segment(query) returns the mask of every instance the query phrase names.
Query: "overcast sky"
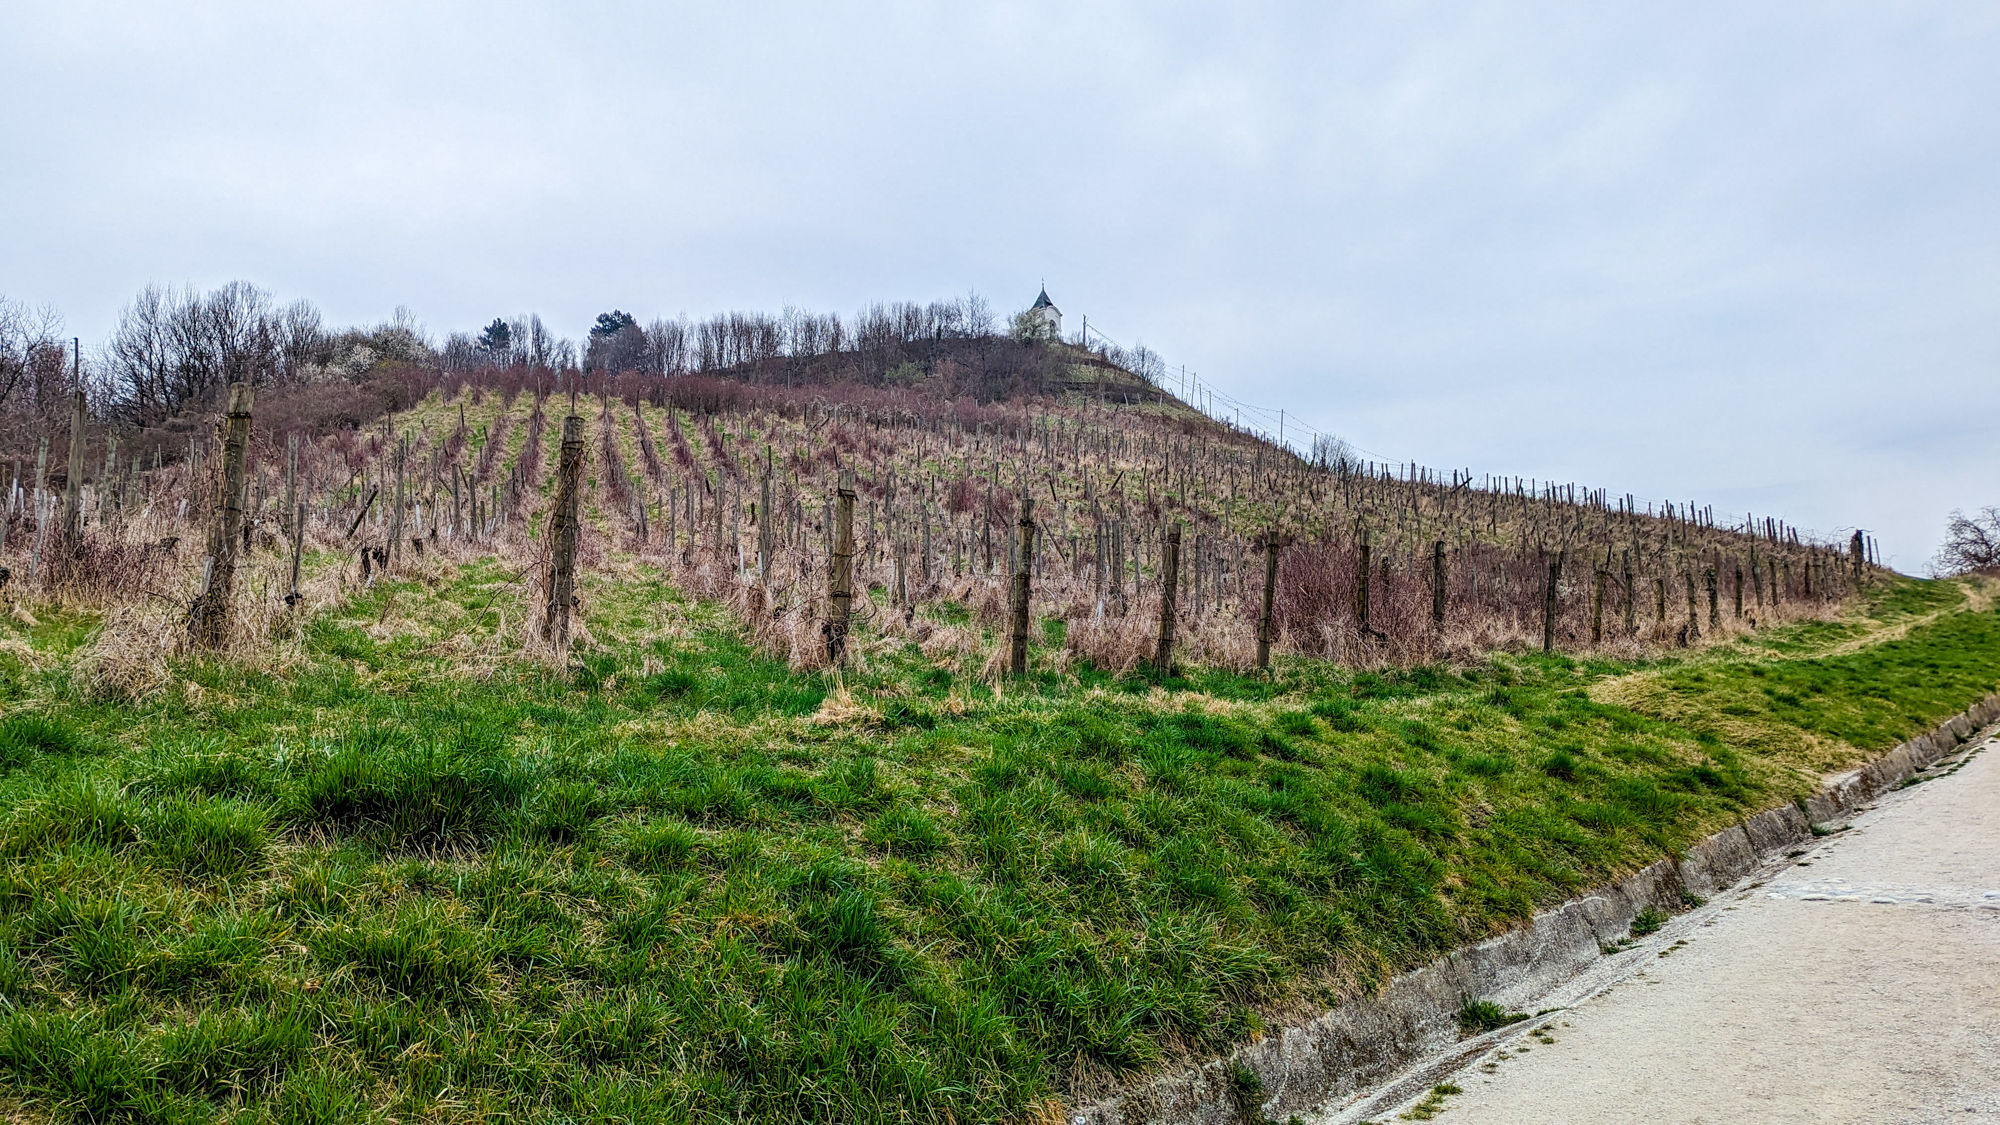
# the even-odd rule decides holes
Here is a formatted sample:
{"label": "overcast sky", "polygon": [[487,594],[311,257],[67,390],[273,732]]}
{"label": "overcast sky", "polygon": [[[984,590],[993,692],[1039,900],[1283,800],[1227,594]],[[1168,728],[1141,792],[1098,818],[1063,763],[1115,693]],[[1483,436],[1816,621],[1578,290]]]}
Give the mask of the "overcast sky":
{"label": "overcast sky", "polygon": [[929,299],[978,290],[1004,312],[1026,306],[1042,279],[1060,307],[1127,345],[1142,341],[1237,399],[1285,409],[1381,458],[1563,480],[1785,518],[1827,534],[1868,527],[1900,568],[1921,568],[1949,511],[2000,501],[2000,7],[1988,2],[1763,3],[933,3],[131,3],[5,0],[0,26],[0,295],[60,307],[72,332],[98,342],[143,283],[252,280],[284,299],[310,297],[337,323],[381,321],[405,304],[436,334],[531,310],[572,336],[611,306],[649,317],[795,305],[846,312],[875,299]]}

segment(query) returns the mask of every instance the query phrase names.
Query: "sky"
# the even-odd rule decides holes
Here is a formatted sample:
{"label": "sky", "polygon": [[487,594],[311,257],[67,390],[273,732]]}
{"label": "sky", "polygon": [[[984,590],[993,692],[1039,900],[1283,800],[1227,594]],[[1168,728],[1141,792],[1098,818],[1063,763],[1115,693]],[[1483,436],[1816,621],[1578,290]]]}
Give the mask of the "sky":
{"label": "sky", "polygon": [[100,343],[141,285],[252,280],[283,300],[310,298],[336,323],[379,323],[405,305],[436,335],[531,311],[573,337],[613,306],[641,318],[786,306],[849,312],[871,301],[983,294],[1003,313],[1027,306],[1042,282],[1063,311],[1127,347],[1142,342],[1222,393],[1296,418],[1379,459],[1555,480],[1781,518],[1830,537],[1865,527],[1899,569],[1921,571],[1950,512],[2000,502],[2000,8],[1987,2],[1377,3],[982,2],[766,3],[105,2],[4,0],[0,79],[0,295],[60,309],[70,332]]}

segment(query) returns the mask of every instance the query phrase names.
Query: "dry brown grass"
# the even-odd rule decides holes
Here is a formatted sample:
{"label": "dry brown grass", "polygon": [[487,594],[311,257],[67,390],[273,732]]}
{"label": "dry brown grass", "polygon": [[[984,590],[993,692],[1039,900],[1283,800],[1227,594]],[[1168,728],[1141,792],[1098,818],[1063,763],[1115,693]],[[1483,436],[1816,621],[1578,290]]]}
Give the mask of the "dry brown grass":
{"label": "dry brown grass", "polygon": [[[866,485],[850,661],[866,663],[907,643],[962,675],[994,680],[1004,661],[1005,574],[946,574],[974,562],[974,511],[945,507],[946,495],[985,503],[977,467],[1033,452],[991,432],[964,433],[752,411],[672,419],[658,402],[639,407],[658,448],[648,457],[631,406],[577,403],[589,455],[578,583],[664,580],[689,597],[723,606],[762,649],[800,671],[825,668],[826,578],[816,496],[841,463],[878,475]],[[432,525],[455,510],[434,459],[454,456],[481,480],[520,486],[510,514],[472,541],[432,532],[421,556],[406,546],[395,575],[431,584],[450,580],[455,565],[490,556],[519,578],[519,596],[502,599],[503,629],[472,629],[463,614],[408,621],[394,598],[371,632],[415,636],[469,674],[485,674],[507,660],[561,660],[540,635],[546,561],[529,528],[544,512],[557,443],[526,440],[533,401],[472,393],[451,400],[438,394],[383,425],[301,445],[301,495],[319,500],[309,522],[309,545],[326,556],[306,571],[296,608],[282,603],[289,562],[275,512],[283,451],[259,447],[251,551],[239,572],[228,658],[265,661],[280,653],[302,618],[343,603],[363,587],[356,551],[384,543],[392,436],[409,435],[410,495]],[[172,465],[152,478],[143,505],[106,527],[93,527],[81,562],[55,592],[64,603],[103,614],[110,633],[91,645],[87,680],[104,691],[144,693],[165,683],[181,646],[177,624],[198,579],[213,464],[200,474]],[[1376,621],[1385,634],[1364,634],[1350,620],[1337,562],[1346,548],[1330,540],[1286,553],[1276,653],[1303,653],[1362,669],[1482,661],[1488,653],[1538,649],[1541,623],[1454,596],[1452,621],[1441,633],[1429,630],[1422,574],[1383,566]],[[1150,578],[1121,602],[1092,585],[1088,513],[1072,491],[1082,466],[1048,462],[1045,545],[1034,589],[1035,617],[1062,619],[1068,639],[1057,649],[1036,648],[1036,666],[1063,673],[1081,661],[1120,674],[1152,661],[1157,633],[1158,593]],[[694,546],[686,517],[652,516],[649,541],[639,540],[631,506],[712,474],[738,502],[753,499],[765,449],[774,449],[785,522],[798,499],[808,527],[787,524],[768,581],[740,567],[734,545],[754,556],[756,529],[745,506],[719,546],[705,514]],[[1174,656],[1177,665],[1249,670],[1256,654],[1256,558],[1237,549],[1226,573],[1212,564],[1199,599],[1186,574]],[[1676,646],[1680,618],[1625,634],[1609,612],[1601,645],[1579,637],[1579,597],[1571,591],[1560,631],[1559,649],[1626,659]],[[1839,605],[1798,602],[1756,608],[1757,626],[1729,615],[1696,642],[1706,648],[1775,623],[1839,614]],[[927,505],[939,521],[928,582],[919,578],[912,504]],[[859,592],[894,587],[896,551],[909,561],[912,606],[879,603]],[[1104,471],[1143,471],[1145,456],[1077,446]],[[1112,425],[1102,408],[1039,403],[1045,417]],[[13,535],[0,555],[20,576],[33,535]],[[1150,486],[1129,533],[1138,538],[1159,514]],[[1230,528],[1208,528],[1210,564],[1229,556]],[[382,497],[351,538],[346,529],[370,489]],[[894,525],[882,473],[905,482]],[[949,624],[938,602],[962,604],[971,624]],[[589,644],[586,612],[573,616],[572,644]],[[545,413],[553,430],[569,404],[552,399]],[[1141,429],[1160,420],[1142,412],[1130,416]],[[469,443],[482,430],[492,439],[483,450]],[[1002,513],[997,550],[1011,528]]]}

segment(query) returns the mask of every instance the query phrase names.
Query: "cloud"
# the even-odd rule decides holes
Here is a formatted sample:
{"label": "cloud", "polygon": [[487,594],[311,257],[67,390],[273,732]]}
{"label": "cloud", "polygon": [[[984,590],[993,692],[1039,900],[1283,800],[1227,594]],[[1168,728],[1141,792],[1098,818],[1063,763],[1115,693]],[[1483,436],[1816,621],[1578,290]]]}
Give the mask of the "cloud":
{"label": "cloud", "polygon": [[1579,3],[889,4],[16,3],[0,51],[1,204],[10,220],[0,293],[57,303],[92,337],[144,281],[253,279],[349,320],[378,320],[403,303],[442,327],[533,308],[574,334],[607,306],[662,313],[932,296],[974,288],[1022,304],[1044,277],[1065,309],[1246,399],[1285,409],[1387,455],[1764,510],[1819,528],[1873,527],[1906,566],[1928,555],[1947,509],[1992,502],[2000,313],[2000,122],[2000,13],[1977,3],[1698,3],[1648,9]]}

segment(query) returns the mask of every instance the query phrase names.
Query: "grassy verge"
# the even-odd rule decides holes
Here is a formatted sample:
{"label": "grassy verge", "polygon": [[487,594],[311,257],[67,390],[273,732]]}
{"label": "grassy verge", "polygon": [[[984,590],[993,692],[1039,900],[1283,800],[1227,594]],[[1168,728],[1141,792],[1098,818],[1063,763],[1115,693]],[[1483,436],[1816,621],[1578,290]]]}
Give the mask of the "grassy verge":
{"label": "grassy verge", "polygon": [[484,657],[526,609],[497,569],[475,563],[432,582],[383,585],[312,624],[296,651],[269,666],[186,665],[168,693],[136,704],[90,697],[69,670],[96,623],[66,614],[6,624],[0,668],[0,1078],[28,1119],[349,1121],[363,1119],[982,1121],[1050,1116],[1063,1099],[1236,1041],[1655,859],[1942,719],[2000,683],[2000,618],[1955,584],[1899,583],[1856,620],[1783,629],[1741,646],[1645,667],[1521,656],[1387,677],[1294,663],[1274,683],[1218,674],[1154,680],[1048,675],[1026,689],[957,682],[913,651],[889,654],[838,690],[757,656],[726,617],[649,582],[600,580],[589,601],[592,644],[567,675]]}

